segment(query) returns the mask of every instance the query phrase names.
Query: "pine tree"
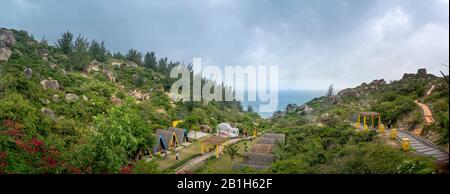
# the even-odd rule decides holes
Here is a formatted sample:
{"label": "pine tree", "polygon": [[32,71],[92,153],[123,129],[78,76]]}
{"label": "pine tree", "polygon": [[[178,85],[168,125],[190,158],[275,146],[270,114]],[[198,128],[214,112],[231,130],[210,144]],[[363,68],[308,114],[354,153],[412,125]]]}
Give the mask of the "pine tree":
{"label": "pine tree", "polygon": [[73,34],[68,31],[64,33],[63,33],[61,38],[57,40],[56,46],[65,54],[70,54],[72,52],[73,48],[72,39],[73,41]]}
{"label": "pine tree", "polygon": [[74,42],[72,58],[72,67],[76,69],[82,69],[82,66],[90,61],[90,57],[88,51],[89,47],[89,43],[87,39],[82,37],[80,34]]}
{"label": "pine tree", "polygon": [[156,59],[155,54],[152,50],[152,52],[147,52],[144,57],[144,65],[146,68],[155,69],[156,69],[157,62]]}
{"label": "pine tree", "polygon": [[89,48],[89,53],[91,54],[92,58],[96,59],[98,61],[102,62],[106,61],[106,56],[108,52],[104,45],[104,42],[99,43],[95,40],[93,40]]}
{"label": "pine tree", "polygon": [[142,63],[142,54],[136,50],[134,49],[130,49],[126,57],[129,60],[134,62],[139,65],[143,64]]}

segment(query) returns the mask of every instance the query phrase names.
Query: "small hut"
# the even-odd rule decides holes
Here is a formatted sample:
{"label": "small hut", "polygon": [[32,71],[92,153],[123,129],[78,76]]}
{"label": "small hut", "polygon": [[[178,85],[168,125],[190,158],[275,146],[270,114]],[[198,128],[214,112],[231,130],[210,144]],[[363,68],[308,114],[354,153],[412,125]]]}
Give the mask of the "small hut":
{"label": "small hut", "polygon": [[153,148],[153,153],[156,154],[156,153],[164,151],[168,149],[168,147],[164,138],[162,135],[157,135],[159,134],[155,135],[156,142],[154,147]]}
{"label": "small hut", "polygon": [[205,150],[210,150],[208,149],[212,146],[214,148],[215,148],[217,158],[219,157],[219,153],[223,153],[223,149],[226,143],[226,138],[215,136],[213,136],[209,137],[201,142],[201,154],[204,154]]}
{"label": "small hut", "polygon": [[179,142],[177,136],[175,132],[166,130],[158,129],[157,128],[156,135],[157,136],[162,136],[167,145],[167,149],[173,149],[178,146],[179,146]]}
{"label": "small hut", "polygon": [[188,134],[186,129],[171,127],[167,129],[169,130],[168,131],[176,132],[175,133],[176,135],[178,140],[178,144],[181,145],[183,143],[188,141]]}

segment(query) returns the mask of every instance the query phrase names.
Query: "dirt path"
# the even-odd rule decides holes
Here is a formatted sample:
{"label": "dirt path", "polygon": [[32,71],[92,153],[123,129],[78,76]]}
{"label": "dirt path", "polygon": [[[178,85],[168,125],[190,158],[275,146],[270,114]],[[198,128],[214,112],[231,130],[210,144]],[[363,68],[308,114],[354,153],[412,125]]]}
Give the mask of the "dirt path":
{"label": "dirt path", "polygon": [[432,124],[434,121],[430,108],[426,105],[422,103],[421,103],[417,100],[415,100],[415,103],[419,106],[420,106],[423,112],[423,115],[427,125]]}
{"label": "dirt path", "polygon": [[[432,114],[431,110],[427,105],[420,102],[419,103],[419,99],[415,100],[415,102],[422,110],[423,115],[425,122],[426,125],[430,125],[435,122],[433,117]],[[430,89],[428,90],[427,91],[425,97],[427,97],[431,95],[433,90],[434,90],[435,86],[436,85],[432,85]],[[422,129],[420,128],[416,128],[413,133],[416,135],[421,135],[422,131]]]}
{"label": "dirt path", "polygon": [[[176,174],[183,173],[189,170],[193,167],[209,158],[210,157],[215,156],[215,152],[213,151],[214,152],[209,152],[202,155],[194,158],[190,160],[176,170]],[[228,141],[228,144],[234,144],[238,142],[244,138],[239,138],[237,139],[233,139]]]}

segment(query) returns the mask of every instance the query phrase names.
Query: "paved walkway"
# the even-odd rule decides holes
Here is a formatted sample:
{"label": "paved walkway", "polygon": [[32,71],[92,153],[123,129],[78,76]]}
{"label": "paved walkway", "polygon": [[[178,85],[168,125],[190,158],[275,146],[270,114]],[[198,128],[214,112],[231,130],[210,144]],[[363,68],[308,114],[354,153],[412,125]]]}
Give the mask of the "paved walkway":
{"label": "paved walkway", "polygon": [[428,140],[419,136],[417,136],[408,131],[404,130],[398,130],[398,135],[397,139],[400,143],[401,142],[401,138],[409,138],[410,140],[411,146],[414,150],[417,153],[421,155],[434,157],[438,163],[443,164],[448,164],[449,162],[449,154],[447,151],[440,147],[434,144]]}
{"label": "paved walkway", "polygon": [[[190,160],[183,165],[178,168],[177,167],[176,174],[178,174],[183,173],[188,171],[193,167],[198,164],[204,161],[210,157],[216,156],[214,151],[211,152],[206,153],[202,154],[204,155],[198,156]],[[234,144],[243,139],[245,138],[238,138],[236,139],[232,139],[228,141],[228,144]]]}

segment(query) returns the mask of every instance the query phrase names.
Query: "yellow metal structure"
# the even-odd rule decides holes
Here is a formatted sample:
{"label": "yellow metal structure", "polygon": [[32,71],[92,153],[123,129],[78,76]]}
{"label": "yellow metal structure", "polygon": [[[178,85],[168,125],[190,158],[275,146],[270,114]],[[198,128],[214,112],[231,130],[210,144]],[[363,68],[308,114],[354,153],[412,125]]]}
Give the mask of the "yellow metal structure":
{"label": "yellow metal structure", "polygon": [[204,147],[202,143],[201,145],[201,153],[203,156],[204,152]]}
{"label": "yellow metal structure", "polygon": [[219,158],[219,145],[216,145],[216,158]]}
{"label": "yellow metal structure", "polygon": [[385,128],[384,124],[380,124],[379,127],[379,132],[383,134],[384,134],[385,130]]}
{"label": "yellow metal structure", "polygon": [[255,129],[253,129],[253,137],[256,138],[257,134],[257,130]]}
{"label": "yellow metal structure", "polygon": [[390,133],[390,137],[391,139],[395,139],[396,138],[398,133],[397,130],[398,129],[392,129]]}
{"label": "yellow metal structure", "polygon": [[363,130],[366,132],[370,131],[369,130],[368,126],[366,125],[364,125]]}
{"label": "yellow metal structure", "polygon": [[373,129],[374,125],[374,116],[372,114],[371,121],[371,126]]}
{"label": "yellow metal structure", "polygon": [[405,151],[409,151],[410,147],[410,142],[409,138],[402,138],[402,150]]}
{"label": "yellow metal structure", "polygon": [[172,122],[172,127],[176,127],[178,124],[184,122],[181,120],[176,120]]}
{"label": "yellow metal structure", "polygon": [[356,128],[360,128],[360,122],[361,118],[360,120],[360,114],[358,114],[357,121]]}

